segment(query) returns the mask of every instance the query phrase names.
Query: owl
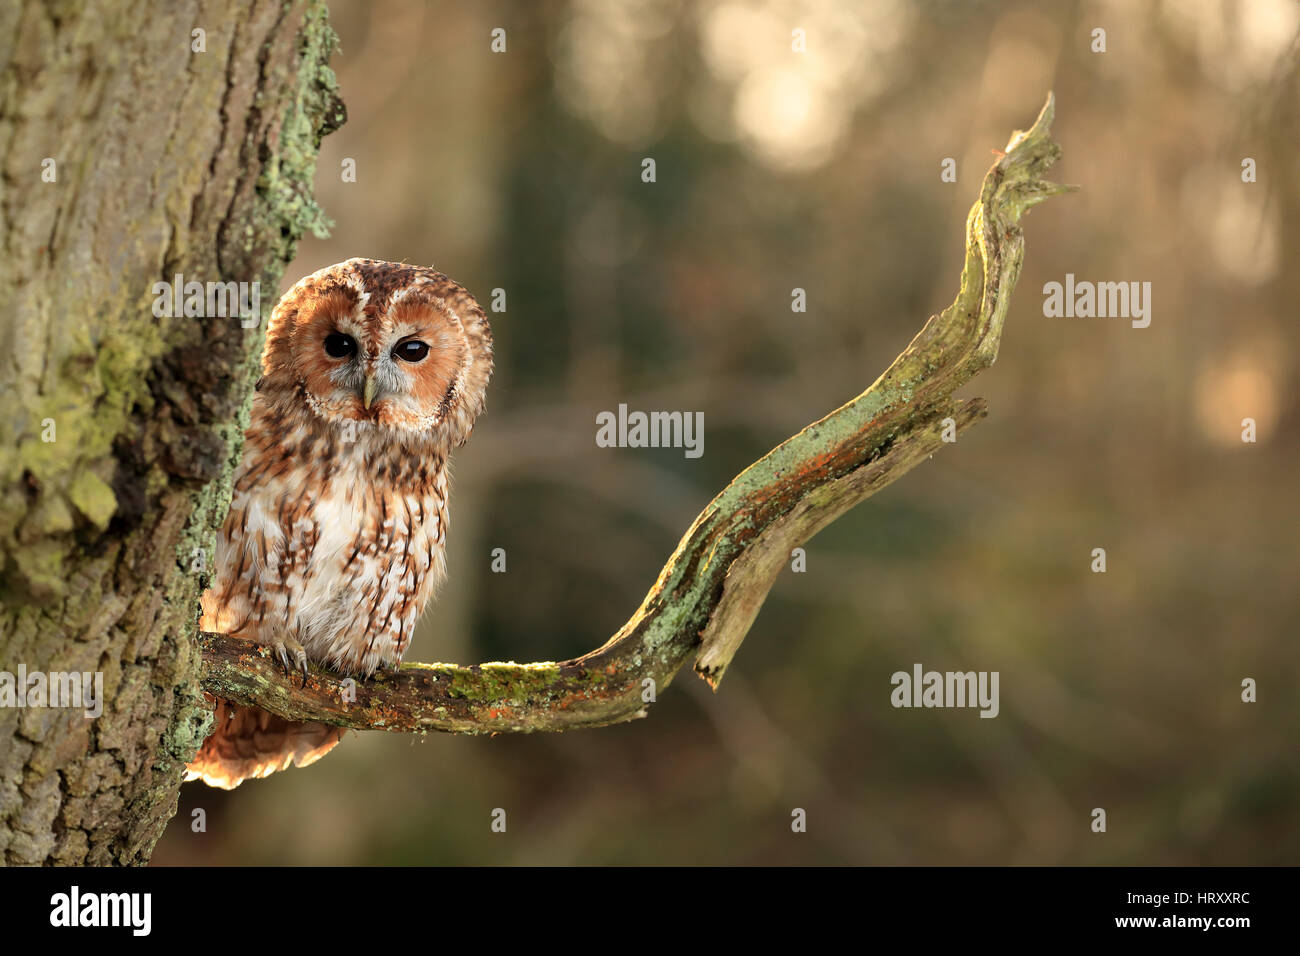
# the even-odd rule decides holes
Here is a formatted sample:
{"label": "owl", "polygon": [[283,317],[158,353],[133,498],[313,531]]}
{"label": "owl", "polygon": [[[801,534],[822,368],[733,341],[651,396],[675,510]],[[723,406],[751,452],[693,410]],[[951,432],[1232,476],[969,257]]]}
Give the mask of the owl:
{"label": "owl", "polygon": [[[445,575],[449,454],[467,440],[483,407],[493,366],[491,330],[483,310],[463,287],[431,268],[352,258],[303,278],[282,297],[272,313],[240,465],[234,477],[232,504],[217,543],[212,585],[202,596],[201,628],[270,647],[285,667],[306,680],[308,660],[358,678],[399,665],[421,613]],[[319,723],[292,722],[259,709],[217,700],[213,731],[188,767],[187,777],[230,790],[245,779],[316,761],[338,743],[343,729]]]}

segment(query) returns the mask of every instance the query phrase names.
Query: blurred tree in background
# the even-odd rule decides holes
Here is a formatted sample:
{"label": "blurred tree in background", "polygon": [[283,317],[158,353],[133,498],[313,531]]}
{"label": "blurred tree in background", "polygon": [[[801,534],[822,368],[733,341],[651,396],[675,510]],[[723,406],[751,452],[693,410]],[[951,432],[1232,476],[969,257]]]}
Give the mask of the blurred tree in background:
{"label": "blurred tree in background", "polygon": [[[341,46],[333,61],[351,121],[322,147],[315,193],[336,224],[331,239],[304,241],[284,283],[352,255],[434,264],[488,303],[503,288],[507,310],[492,315],[499,361],[486,415],[456,462],[447,587],[421,627],[411,660],[557,660],[595,647],[627,619],[695,514],[733,474],[791,433],[859,392],[956,291],[964,217],[992,154],[1056,90],[1062,161],[1053,174],[1083,190],[1035,211],[1027,223],[1028,253],[997,366],[977,381],[992,415],[957,446],[836,523],[809,544],[806,572],[781,577],[717,696],[683,673],[645,722],[556,736],[476,738],[363,735],[320,764],[223,793],[192,786],[154,858],[157,863],[1295,863],[1297,664],[1286,639],[1296,623],[1297,326],[1300,177],[1300,8],[1287,0],[1177,3],[727,2],[333,3]],[[1002,714],[891,708],[889,676],[918,662],[931,669],[1000,671]],[[705,454],[596,447],[595,414],[627,406],[704,412]],[[1044,318],[1039,290],[1069,273],[1093,281],[1151,281],[1151,327],[1114,319]],[[194,806],[209,811],[205,834],[183,825]],[[1259,704],[1240,702],[1242,678],[1260,681]],[[1089,832],[1092,808],[1108,809],[1108,833]],[[790,832],[792,808],[808,810],[808,833]],[[1244,417],[1258,421],[1258,443],[1239,440]],[[491,549],[506,549],[507,572],[490,572]],[[1107,573],[1089,571],[1095,547],[1107,549]],[[488,828],[496,807],[508,812],[506,835]],[[1242,183],[1243,158],[1255,159],[1259,182]],[[492,53],[490,31],[506,30],[506,52]],[[807,290],[807,312],[791,311],[794,288]],[[956,160],[956,183],[940,180],[943,159]],[[1093,29],[1106,29],[1107,52],[1093,53]],[[641,181],[645,157],[656,160],[656,182]]]}

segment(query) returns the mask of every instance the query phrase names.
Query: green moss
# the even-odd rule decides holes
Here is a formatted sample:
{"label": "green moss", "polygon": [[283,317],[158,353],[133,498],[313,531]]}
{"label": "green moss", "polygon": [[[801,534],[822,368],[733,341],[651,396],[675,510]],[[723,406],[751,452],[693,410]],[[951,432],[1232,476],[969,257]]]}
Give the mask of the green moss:
{"label": "green moss", "polygon": [[550,700],[561,689],[557,687],[561,672],[558,664],[545,662],[529,664],[497,663],[484,664],[474,668],[450,668],[445,677],[449,684],[449,694],[475,702],[498,702],[516,706],[539,700]]}
{"label": "green moss", "polygon": [[66,500],[62,495],[53,494],[42,497],[32,518],[27,523],[39,534],[46,537],[71,531],[74,526],[74,518]]}
{"label": "green moss", "polygon": [[[342,125],[347,116],[338,92],[337,79],[328,62],[339,41],[328,22],[328,12],[324,3],[313,0],[307,6],[298,39],[298,60],[291,100],[283,116],[277,150],[263,167],[257,183],[258,192],[267,204],[269,214],[278,221],[285,248],[282,257],[287,261],[297,240],[309,232],[319,238],[326,238],[331,224],[310,192],[322,137]],[[245,225],[244,233],[249,243],[256,243],[264,237],[254,223]]]}
{"label": "green moss", "polygon": [[176,760],[184,762],[191,760],[203,742],[211,732],[215,714],[205,706],[195,706],[183,711],[169,725],[162,742],[164,750]]}
{"label": "green moss", "polygon": [[64,562],[65,546],[58,538],[40,540],[12,551],[11,557],[29,593],[39,600],[47,600],[62,594],[64,590]]}
{"label": "green moss", "polygon": [[83,471],[74,478],[68,489],[68,498],[80,513],[93,523],[101,530],[105,530],[110,520],[117,509],[117,499],[112,489],[92,471]]}

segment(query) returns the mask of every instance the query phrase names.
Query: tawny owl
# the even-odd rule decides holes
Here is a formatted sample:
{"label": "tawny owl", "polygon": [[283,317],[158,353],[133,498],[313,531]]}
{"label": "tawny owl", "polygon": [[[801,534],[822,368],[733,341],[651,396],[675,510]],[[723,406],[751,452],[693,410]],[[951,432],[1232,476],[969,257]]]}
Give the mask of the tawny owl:
{"label": "tawny owl", "polygon": [[[467,439],[483,406],[493,364],[491,332],[484,311],[463,287],[430,268],[353,258],[302,279],[281,298],[271,317],[241,463],[235,477],[231,508],[217,544],[213,583],[202,599],[202,629],[249,639],[274,649],[286,667],[305,673],[308,659],[357,678],[400,663],[422,611],[445,574],[449,452]],[[266,712],[218,700],[214,730],[190,765],[188,776],[226,789],[295,764],[303,767],[334,747],[343,730],[320,723],[294,723]]]}

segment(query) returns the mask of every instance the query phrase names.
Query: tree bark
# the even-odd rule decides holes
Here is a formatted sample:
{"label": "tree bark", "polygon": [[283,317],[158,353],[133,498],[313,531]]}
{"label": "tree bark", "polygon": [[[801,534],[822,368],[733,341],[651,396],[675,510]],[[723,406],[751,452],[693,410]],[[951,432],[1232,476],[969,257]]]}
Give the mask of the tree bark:
{"label": "tree bark", "polygon": [[[0,6],[0,226],[6,266],[0,276],[0,325],[6,345],[0,382],[9,434],[0,441],[0,671],[102,673],[104,712],[89,720],[79,708],[0,706],[0,858],[11,864],[133,864],[145,862],[175,809],[183,772],[211,722],[199,687],[201,657],[193,637],[214,535],[225,517],[263,331],[284,268],[303,232],[327,225],[309,193],[320,139],[344,120],[328,58],[336,41],[319,0],[222,0],[174,4],[106,0],[72,5],[27,1]],[[187,281],[260,283],[260,319],[155,317],[153,284],[179,275]]]}

